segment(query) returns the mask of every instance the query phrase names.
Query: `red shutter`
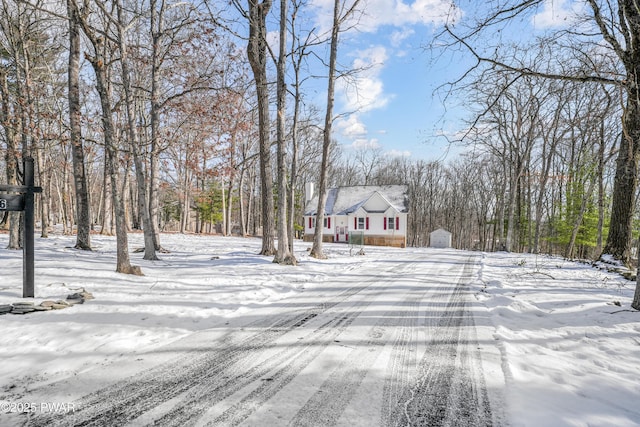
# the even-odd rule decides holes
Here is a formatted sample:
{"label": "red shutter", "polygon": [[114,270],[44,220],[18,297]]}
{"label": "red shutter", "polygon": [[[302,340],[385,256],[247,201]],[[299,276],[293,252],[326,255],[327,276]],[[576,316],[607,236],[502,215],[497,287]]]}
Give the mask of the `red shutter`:
{"label": "red shutter", "polygon": [[331,217],[328,217],[328,227],[326,228],[331,229]]}
{"label": "red shutter", "polygon": [[387,217],[382,218],[384,219],[384,224],[383,222],[384,230],[387,230]]}
{"label": "red shutter", "polygon": [[307,228],[311,228],[309,229],[313,228],[312,225],[312,217],[309,217],[309,222],[308,220],[309,227]]}
{"label": "red shutter", "polygon": [[370,229],[369,228],[369,217],[366,217],[366,230]]}
{"label": "red shutter", "polygon": [[357,230],[357,221],[358,223],[357,217],[354,217],[354,230]]}
{"label": "red shutter", "polygon": [[396,216],[395,221],[396,230],[399,230],[399,217],[397,217]]}

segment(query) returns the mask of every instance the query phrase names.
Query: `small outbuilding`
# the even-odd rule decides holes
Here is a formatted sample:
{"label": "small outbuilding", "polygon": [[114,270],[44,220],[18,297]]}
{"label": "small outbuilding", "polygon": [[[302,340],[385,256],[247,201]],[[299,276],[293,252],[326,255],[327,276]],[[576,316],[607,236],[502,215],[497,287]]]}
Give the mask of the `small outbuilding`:
{"label": "small outbuilding", "polygon": [[444,229],[440,228],[430,233],[430,247],[437,248],[448,248],[452,247],[452,233]]}

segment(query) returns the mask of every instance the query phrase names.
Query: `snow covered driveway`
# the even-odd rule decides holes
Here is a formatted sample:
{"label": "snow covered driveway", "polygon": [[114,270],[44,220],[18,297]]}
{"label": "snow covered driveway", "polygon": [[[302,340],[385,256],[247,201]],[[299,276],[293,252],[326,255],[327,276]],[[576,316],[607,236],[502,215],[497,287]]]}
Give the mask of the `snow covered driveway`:
{"label": "snow covered driveway", "polygon": [[[398,251],[385,261],[353,263],[354,274],[347,268],[323,286],[314,286],[297,294],[266,305],[253,308],[219,326],[193,333],[168,345],[88,371],[67,380],[49,385],[33,395],[31,399],[63,401],[73,398],[73,412],[39,413],[29,419],[29,425],[155,425],[170,426],[200,425],[311,426],[371,426],[412,425],[435,426],[486,426],[499,424],[500,416],[492,412],[482,367],[473,313],[475,300],[469,287],[478,259],[468,252],[432,251],[428,254]],[[82,397],[82,390],[93,390]]]}

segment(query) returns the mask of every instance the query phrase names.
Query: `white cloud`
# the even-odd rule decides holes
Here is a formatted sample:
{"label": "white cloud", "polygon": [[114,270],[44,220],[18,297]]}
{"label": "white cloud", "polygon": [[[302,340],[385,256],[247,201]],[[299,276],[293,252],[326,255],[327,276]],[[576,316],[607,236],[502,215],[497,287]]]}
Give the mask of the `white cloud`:
{"label": "white cloud", "polygon": [[335,129],[344,139],[353,141],[348,146],[353,149],[376,149],[381,148],[381,144],[377,138],[368,138],[368,132],[367,128],[360,119],[359,114],[350,114],[347,119],[339,120],[336,122]]}
{"label": "white cloud", "polygon": [[412,156],[412,154],[410,151],[406,150],[402,151],[393,149],[389,151],[386,154],[391,157],[405,157],[407,158]]}
{"label": "white cloud", "polygon": [[582,10],[584,5],[581,2],[569,1],[569,5],[567,0],[545,0],[541,12],[533,16],[532,21],[533,25],[538,29],[555,28],[572,24],[576,19],[577,14]]}
{"label": "white cloud", "polygon": [[365,0],[366,10],[373,11],[367,15],[371,18],[371,24],[376,26],[387,25],[403,26],[409,24],[422,24],[426,25],[435,24],[440,24],[445,23],[453,10],[451,1],[445,0],[417,0],[411,3],[402,1],[392,2],[388,0]]}
{"label": "white cloud", "polygon": [[372,139],[360,138],[361,139],[356,139],[351,145],[352,148],[357,149],[376,149],[381,148],[381,145],[377,139],[373,138]]}
{"label": "white cloud", "polygon": [[[358,31],[375,32],[380,26],[389,25],[400,27],[419,24],[426,25],[438,25],[451,20],[457,20],[460,12],[455,6],[451,0],[424,0],[406,1],[400,0],[396,1],[384,0],[362,0],[358,8],[359,13],[354,13],[352,25],[356,20]],[[312,6],[317,10],[316,17],[319,28],[326,30],[330,27],[333,14],[334,0],[312,0]],[[345,9],[351,6],[350,2],[344,5]]]}
{"label": "white cloud", "polygon": [[404,29],[392,32],[390,39],[391,46],[396,47],[400,47],[403,41],[408,38],[412,36],[415,32],[412,28],[406,28]]}
{"label": "white cloud", "polygon": [[363,122],[360,120],[359,116],[355,114],[351,114],[346,120],[338,120],[335,126],[336,130],[342,134],[345,138],[350,139],[358,139],[364,137],[367,133],[367,129]]}
{"label": "white cloud", "polygon": [[344,107],[345,111],[358,111],[362,112],[384,107],[389,101],[391,96],[384,94],[384,86],[380,75],[388,56],[386,50],[383,46],[375,46],[368,49],[362,50],[355,52],[356,57],[352,63],[351,69],[360,71],[351,76],[342,78],[337,81],[336,88]]}

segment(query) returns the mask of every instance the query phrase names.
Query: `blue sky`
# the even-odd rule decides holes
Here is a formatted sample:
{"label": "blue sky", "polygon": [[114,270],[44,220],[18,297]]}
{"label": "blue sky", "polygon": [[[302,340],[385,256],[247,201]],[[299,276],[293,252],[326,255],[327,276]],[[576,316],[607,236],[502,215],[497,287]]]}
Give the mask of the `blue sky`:
{"label": "blue sky", "polygon": [[[449,0],[362,0],[361,4],[365,14],[359,18],[357,30],[342,35],[339,53],[341,63],[356,68],[367,67],[354,81],[338,85],[336,97],[336,114],[346,114],[335,122],[334,136],[347,150],[362,147],[378,147],[390,156],[398,155],[429,160],[444,159],[449,160],[461,150],[457,147],[451,148],[445,137],[457,134],[464,129],[461,119],[466,113],[462,107],[451,104],[445,110],[438,87],[461,76],[467,68],[469,59],[459,55],[433,59],[433,54],[426,48],[446,20],[459,19],[472,12],[452,7]],[[577,2],[570,0],[547,0],[532,20],[532,28],[549,28],[563,21]],[[322,27],[328,26],[334,0],[314,0],[317,24]]]}
{"label": "blue sky", "polygon": [[[367,68],[356,76],[354,81],[338,81],[336,113],[351,113],[335,122],[335,136],[347,150],[365,147],[380,148],[390,156],[407,156],[431,159],[442,158],[448,145],[445,138],[440,137],[443,115],[442,103],[432,95],[434,90],[454,74],[451,65],[444,67],[440,64],[431,64],[431,54],[426,48],[435,33],[450,16],[457,13],[451,9],[450,2],[445,0],[419,0],[405,3],[387,0],[362,0],[361,5],[365,13],[358,18],[358,30],[342,35],[339,50],[342,64],[357,68]],[[316,4],[322,4],[325,11],[331,10],[333,1],[318,0]]]}

